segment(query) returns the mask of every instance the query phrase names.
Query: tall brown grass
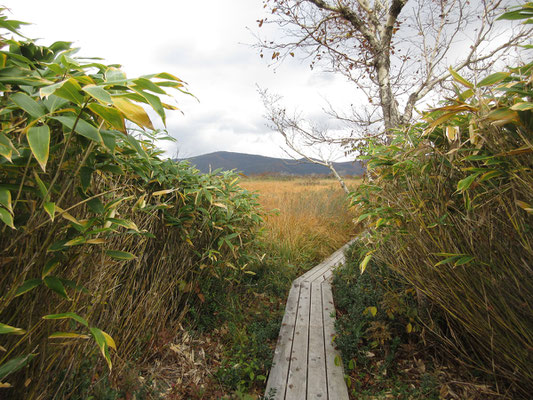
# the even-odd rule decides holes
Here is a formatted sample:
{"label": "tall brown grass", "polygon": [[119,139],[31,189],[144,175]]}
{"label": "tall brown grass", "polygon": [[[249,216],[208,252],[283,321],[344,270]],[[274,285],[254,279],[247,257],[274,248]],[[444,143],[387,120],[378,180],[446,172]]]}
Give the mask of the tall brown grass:
{"label": "tall brown grass", "polygon": [[[299,177],[291,179],[281,179],[247,178],[242,180],[241,186],[252,191],[256,191],[259,195],[258,201],[267,213],[264,226],[264,238],[271,251],[279,252],[280,257],[290,264],[306,263],[319,261],[344,244],[352,237],[355,231],[353,223],[353,212],[349,209],[346,197],[336,180],[331,179]],[[359,183],[358,179],[352,178],[347,181],[348,186],[355,188]]]}

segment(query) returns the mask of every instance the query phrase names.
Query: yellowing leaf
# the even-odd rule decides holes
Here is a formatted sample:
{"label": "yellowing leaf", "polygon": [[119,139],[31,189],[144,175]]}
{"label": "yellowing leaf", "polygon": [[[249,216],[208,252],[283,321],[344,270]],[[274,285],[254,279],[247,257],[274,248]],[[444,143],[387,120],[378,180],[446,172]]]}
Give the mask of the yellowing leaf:
{"label": "yellowing leaf", "polygon": [[460,130],[459,131],[459,127],[455,126],[447,126],[446,129],[446,135],[449,141],[452,142],[458,139]]}
{"label": "yellowing leaf", "polygon": [[113,339],[110,335],[103,331],[101,331],[102,335],[103,335],[108,346],[112,348],[116,351],[117,350],[115,341]]}
{"label": "yellowing leaf", "polygon": [[365,270],[370,260],[371,260],[373,251],[367,253],[363,260],[360,264],[359,269],[360,267],[361,274],[364,273]]}
{"label": "yellowing leaf", "polygon": [[177,190],[178,189],[167,189],[165,190],[157,191],[153,193],[152,192],[152,196],[160,196],[162,195],[171,193]]}
{"label": "yellowing leaf", "polygon": [[455,80],[465,86],[469,88],[473,88],[475,86],[470,82],[466,80],[466,79],[461,76],[455,71],[450,67],[449,70],[450,73],[454,79]]}
{"label": "yellowing leaf", "polygon": [[369,314],[373,317],[375,317],[377,313],[377,307],[373,306],[369,306],[371,307],[368,307],[364,310],[363,314]]}
{"label": "yellowing leaf", "polygon": [[50,339],[57,339],[72,338],[76,338],[87,339],[90,337],[87,335],[71,332],[56,332],[47,337]]}
{"label": "yellowing leaf", "polygon": [[153,130],[154,128],[150,119],[148,115],[144,109],[140,106],[133,103],[126,98],[118,97],[113,97],[112,100],[115,107],[128,119],[143,128],[148,128]]}
{"label": "yellowing leaf", "polygon": [[12,334],[21,335],[25,333],[26,332],[22,329],[18,328],[8,325],[1,323],[0,324],[0,334]]}
{"label": "yellowing leaf", "polygon": [[102,244],[106,242],[105,239],[101,238],[97,238],[93,239],[90,239],[85,242],[88,244]]}
{"label": "yellowing leaf", "polygon": [[411,333],[413,329],[413,327],[411,323],[408,323],[406,327],[406,331],[407,333]]}

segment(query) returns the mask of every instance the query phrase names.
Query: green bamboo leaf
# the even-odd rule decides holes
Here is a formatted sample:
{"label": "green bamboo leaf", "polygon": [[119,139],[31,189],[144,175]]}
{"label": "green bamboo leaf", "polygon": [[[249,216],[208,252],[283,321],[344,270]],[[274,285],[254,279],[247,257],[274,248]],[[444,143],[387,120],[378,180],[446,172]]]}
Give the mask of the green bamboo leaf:
{"label": "green bamboo leaf", "polygon": [[465,265],[466,264],[471,262],[475,258],[472,256],[463,256],[456,261],[454,265],[457,266]]}
{"label": "green bamboo leaf", "polygon": [[132,230],[139,231],[138,227],[137,226],[134,222],[130,220],[126,220],[113,218],[108,218],[105,220]]}
{"label": "green bamboo leaf", "polygon": [[435,264],[435,266],[438,266],[454,262],[463,256],[461,255],[455,255],[450,257],[449,257]]}
{"label": "green bamboo leaf", "polygon": [[100,102],[104,104],[110,104],[112,103],[112,99],[110,94],[102,87],[91,84],[83,87],[83,91],[84,91],[94,98]]}
{"label": "green bamboo leaf", "polygon": [[514,104],[511,108],[511,110],[520,111],[525,111],[533,109],[533,102],[519,102],[521,103]]}
{"label": "green bamboo leaf", "polygon": [[53,202],[44,202],[43,207],[50,217],[52,221],[54,221],[55,215],[55,203]]}
{"label": "green bamboo leaf", "polygon": [[472,174],[465,178],[459,181],[457,185],[457,191],[461,193],[465,191],[472,185],[475,180],[480,174],[480,171],[476,173]]}
{"label": "green bamboo leaf", "polygon": [[74,246],[82,244],[86,242],[86,240],[83,236],[79,236],[66,242],[65,245],[66,246],[71,247],[69,246]]}
{"label": "green bamboo leaf", "polygon": [[104,206],[100,199],[98,198],[94,198],[88,201],[87,200],[87,205],[94,213],[99,214],[104,214],[105,211]]}
{"label": "green bamboo leaf", "polygon": [[65,289],[63,284],[59,279],[59,278],[52,276],[46,276],[43,281],[44,281],[45,285],[53,291],[55,292],[62,297],[68,300],[70,300],[70,299]]}
{"label": "green bamboo leaf", "polygon": [[61,108],[67,104],[68,104],[68,100],[59,97],[54,95],[50,95],[44,99],[43,102],[45,106],[51,114],[52,113]]}
{"label": "green bamboo leaf", "polygon": [[137,89],[146,90],[148,90],[162,95],[166,95],[167,93],[157,85],[153,82],[148,79],[141,77],[142,78],[134,79],[133,82],[135,84]]}
{"label": "green bamboo leaf", "polygon": [[46,111],[44,107],[32,98],[26,94],[22,92],[18,92],[11,95],[10,98],[14,103],[26,112],[33,117],[37,119],[45,115]]}
{"label": "green bamboo leaf", "polygon": [[66,116],[51,117],[66,126],[71,132],[75,124],[75,132],[87,138],[99,143],[103,143],[102,138],[97,128],[83,119],[78,119],[77,124],[76,121],[76,117]]}
{"label": "green bamboo leaf", "polygon": [[92,178],[92,174],[95,170],[92,168],[83,166],[80,170],[80,180],[83,191],[86,192],[89,187],[91,183]]}
{"label": "green bamboo leaf", "polygon": [[1,323],[0,324],[0,334],[9,334],[22,335],[26,332],[22,329],[18,328],[8,325]]}
{"label": "green bamboo leaf", "polygon": [[103,119],[112,127],[123,132],[125,128],[124,119],[121,113],[114,108],[105,106],[97,103],[91,103],[88,108]]}
{"label": "green bamboo leaf", "polygon": [[10,360],[0,366],[0,381],[12,373],[24,367],[31,362],[31,361],[35,356],[35,354],[28,354],[30,355],[21,356]]}
{"label": "green bamboo leaf", "polygon": [[13,145],[11,141],[4,133],[0,132],[0,155],[1,155],[11,162],[11,157],[13,153],[19,155],[19,153],[15,146]]}
{"label": "green bamboo leaf", "polygon": [[133,90],[140,95],[146,100],[162,119],[164,125],[166,126],[166,117],[165,113],[164,108],[159,97],[141,90],[134,87],[131,89]]}
{"label": "green bamboo leaf", "polygon": [[450,73],[454,79],[454,80],[471,89],[474,88],[474,85],[470,82],[465,79],[461,76],[455,71],[450,67],[449,70]]}
{"label": "green bamboo leaf", "polygon": [[34,171],[34,177],[40,192],[42,198],[48,198],[48,189],[44,182],[42,181],[35,170]]}
{"label": "green bamboo leaf", "polygon": [[51,85],[44,87],[40,89],[40,97],[46,97],[52,94],[65,99],[73,102],[79,105],[82,105],[84,101],[84,97],[82,93],[82,88],[75,79],[71,78],[70,79]]}
{"label": "green bamboo leaf", "polygon": [[68,319],[72,319],[87,327],[88,327],[88,323],[85,319],[80,316],[76,314],[71,312],[66,312],[68,313],[52,314],[41,317],[44,319],[49,320]]}
{"label": "green bamboo leaf", "polygon": [[110,250],[106,250],[106,254],[111,257],[120,260],[131,260],[137,257],[131,253],[122,251]]}
{"label": "green bamboo leaf", "polygon": [[30,128],[27,133],[27,137],[30,148],[34,156],[43,170],[44,172],[46,169],[46,164],[49,156],[50,136],[50,131],[47,125],[41,126],[35,126]]}
{"label": "green bamboo leaf", "polygon": [[6,209],[2,207],[0,207],[0,220],[13,229],[15,229],[13,217],[10,212]]}
{"label": "green bamboo leaf", "polygon": [[59,264],[61,260],[61,258],[57,256],[56,256],[46,262],[43,268],[42,273],[42,277],[43,279],[55,270],[55,269]]}
{"label": "green bamboo leaf", "polygon": [[503,80],[509,76],[510,76],[510,73],[501,72],[497,72],[482,79],[477,85],[477,87],[482,87],[492,85],[502,81]]}
{"label": "green bamboo leaf", "polygon": [[19,296],[27,292],[28,292],[42,284],[42,280],[37,278],[33,278],[35,279],[30,279],[25,281],[16,291],[15,293],[15,297]]}
{"label": "green bamboo leaf", "polygon": [[112,365],[108,349],[108,345],[106,339],[106,338],[101,330],[95,327],[89,327],[90,331],[94,338],[103,356],[107,362],[108,366],[110,370],[112,369]]}
{"label": "green bamboo leaf", "polygon": [[3,205],[6,209],[12,213],[13,213],[12,204],[11,192],[8,189],[4,188],[0,188],[0,205]]}

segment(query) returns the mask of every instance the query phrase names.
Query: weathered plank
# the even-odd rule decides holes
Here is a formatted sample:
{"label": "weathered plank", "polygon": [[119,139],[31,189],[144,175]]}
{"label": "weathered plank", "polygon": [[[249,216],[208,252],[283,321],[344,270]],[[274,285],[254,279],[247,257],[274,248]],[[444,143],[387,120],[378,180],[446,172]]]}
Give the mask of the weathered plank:
{"label": "weathered plank", "polygon": [[349,397],[346,384],[344,380],[344,374],[340,355],[333,345],[333,339],[335,335],[334,323],[335,319],[334,314],[335,310],[330,281],[323,281],[322,285],[323,321],[325,341],[326,364],[327,374],[328,398],[338,400],[348,400]]}
{"label": "weathered plank", "polygon": [[351,241],[321,263],[295,280],[290,291],[271,370],[269,376],[265,393],[268,399],[285,400],[306,400],[315,399],[348,400],[348,395],[339,354],[331,343],[334,335],[334,307],[330,281],[333,269],[344,261],[344,251]]}
{"label": "weathered plank", "polygon": [[323,400],[328,398],[327,391],[325,353],[324,340],[322,294],[322,287],[319,282],[311,283],[311,298],[310,307],[309,330],[308,370],[307,379],[307,399],[321,399]]}
{"label": "weathered plank", "polygon": [[287,385],[285,399],[288,400],[301,400],[306,399],[307,381],[308,336],[309,330],[310,294],[310,284],[304,281],[300,286],[300,295],[293,342],[291,356]]}
{"label": "weathered plank", "polygon": [[288,297],[280,331],[273,359],[273,365],[269,374],[265,393],[273,399],[284,399],[286,388],[291,355],[296,317],[300,293],[300,286],[293,284],[290,290]]}

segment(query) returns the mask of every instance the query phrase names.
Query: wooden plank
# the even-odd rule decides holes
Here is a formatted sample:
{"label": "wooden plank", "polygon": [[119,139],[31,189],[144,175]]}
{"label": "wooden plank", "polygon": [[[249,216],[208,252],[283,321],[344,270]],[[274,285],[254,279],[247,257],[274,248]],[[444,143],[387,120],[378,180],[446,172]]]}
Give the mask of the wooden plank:
{"label": "wooden plank", "polygon": [[320,399],[324,400],[328,398],[327,388],[324,339],[322,304],[322,287],[320,283],[311,283],[311,295],[309,325],[309,339],[307,385],[307,399]]}
{"label": "wooden plank", "polygon": [[293,284],[290,290],[281,326],[273,359],[273,365],[270,371],[265,392],[266,395],[271,395],[270,399],[284,399],[290,362],[297,311],[300,292],[300,286]]}
{"label": "wooden plank", "polygon": [[293,342],[285,400],[306,400],[307,378],[308,338],[309,330],[310,294],[310,284],[304,281],[300,286],[300,295]]}
{"label": "wooden plank", "polygon": [[309,281],[313,281],[324,273],[337,263],[343,258],[343,253],[341,249],[331,255],[330,257],[295,280],[295,282]]}
{"label": "wooden plank", "polygon": [[[328,399],[343,400],[349,400],[347,387],[344,378],[344,374],[340,354],[334,347],[332,341],[335,335],[334,323],[335,319],[332,315],[335,310],[330,281],[323,281],[321,285],[322,289],[323,317],[325,344],[327,378],[328,394]],[[334,364],[336,358],[339,365]]]}

